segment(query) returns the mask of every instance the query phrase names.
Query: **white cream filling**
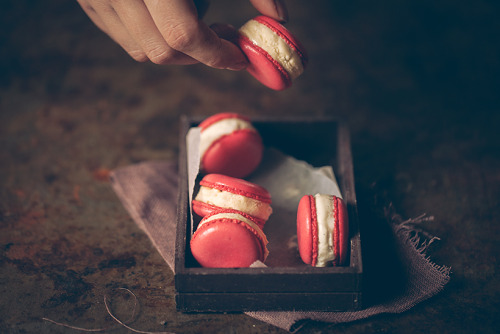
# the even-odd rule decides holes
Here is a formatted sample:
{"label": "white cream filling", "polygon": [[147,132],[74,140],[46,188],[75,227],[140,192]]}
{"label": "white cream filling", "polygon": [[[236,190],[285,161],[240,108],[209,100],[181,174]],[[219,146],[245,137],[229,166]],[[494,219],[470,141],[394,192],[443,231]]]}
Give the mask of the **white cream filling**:
{"label": "white cream filling", "polygon": [[317,267],[323,267],[335,259],[335,255],[333,251],[333,232],[335,224],[333,201],[332,197],[329,195],[317,194],[314,196],[316,207],[318,230],[318,248]]}
{"label": "white cream filling", "polygon": [[292,79],[297,78],[304,70],[302,62],[299,55],[277,34],[272,30],[266,26],[254,20],[250,20],[242,26],[239,30],[240,33],[250,39],[252,42],[260,47],[264,50],[274,59],[288,72]]}
{"label": "white cream filling", "polygon": [[255,130],[255,128],[247,121],[237,118],[227,118],[214,123],[209,126],[201,131],[200,138],[200,157],[202,157],[208,148],[218,139],[223,136],[230,134],[235,131],[244,129],[248,129]]}
{"label": "white cream filling", "polygon": [[225,208],[229,208],[241,211],[260,219],[267,220],[272,213],[272,209],[270,205],[261,201],[241,195],[219,190],[217,189],[201,186],[195,200],[220,207]]}

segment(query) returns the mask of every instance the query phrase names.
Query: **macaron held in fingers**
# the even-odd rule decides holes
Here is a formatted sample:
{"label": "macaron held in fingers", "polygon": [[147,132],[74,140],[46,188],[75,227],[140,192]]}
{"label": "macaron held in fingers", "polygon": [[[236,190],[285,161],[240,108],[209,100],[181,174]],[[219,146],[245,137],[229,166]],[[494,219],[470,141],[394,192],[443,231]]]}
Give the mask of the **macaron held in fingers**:
{"label": "macaron held in fingers", "polygon": [[304,47],[292,33],[279,22],[267,16],[258,16],[245,23],[239,30],[239,35],[237,39],[237,43],[247,57],[249,64],[246,69],[248,72],[264,85],[274,90],[280,91],[290,87],[295,79],[303,73],[308,61],[308,56]]}

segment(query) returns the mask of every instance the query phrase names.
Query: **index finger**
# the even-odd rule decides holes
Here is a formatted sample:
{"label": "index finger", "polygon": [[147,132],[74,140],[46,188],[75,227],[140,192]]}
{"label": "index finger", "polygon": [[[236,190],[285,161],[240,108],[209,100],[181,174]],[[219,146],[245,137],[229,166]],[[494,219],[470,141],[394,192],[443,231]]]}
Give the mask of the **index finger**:
{"label": "index finger", "polygon": [[165,1],[145,0],[146,5],[158,29],[169,46],[178,51],[188,55],[206,65],[214,68],[240,70],[246,66],[247,62],[246,58],[238,47],[229,41],[219,38],[216,33],[212,30],[204,23],[198,19],[196,8],[192,1],[185,0]]}

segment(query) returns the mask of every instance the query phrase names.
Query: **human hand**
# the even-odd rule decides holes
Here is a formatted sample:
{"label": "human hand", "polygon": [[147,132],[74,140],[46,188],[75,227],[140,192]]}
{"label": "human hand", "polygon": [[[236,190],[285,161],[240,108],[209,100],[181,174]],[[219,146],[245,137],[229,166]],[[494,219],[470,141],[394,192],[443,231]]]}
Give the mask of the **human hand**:
{"label": "human hand", "polygon": [[[240,70],[244,69],[247,64],[246,58],[237,46],[226,39],[237,30],[227,25],[215,25],[211,28],[201,21],[199,9],[208,5],[208,1],[178,0],[77,0],[84,11],[97,26],[114,40],[135,60],[141,62],[150,61],[157,64],[186,65],[200,62],[208,66],[221,69]],[[281,21],[287,21],[287,10],[282,0],[250,0],[253,6],[261,13]]]}

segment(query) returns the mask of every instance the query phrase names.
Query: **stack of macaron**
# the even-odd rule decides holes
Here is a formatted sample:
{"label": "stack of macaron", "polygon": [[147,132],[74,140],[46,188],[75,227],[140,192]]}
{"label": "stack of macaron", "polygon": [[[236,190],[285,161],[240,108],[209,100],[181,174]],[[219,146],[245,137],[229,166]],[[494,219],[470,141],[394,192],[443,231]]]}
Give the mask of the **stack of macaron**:
{"label": "stack of macaron", "polygon": [[202,267],[247,267],[258,260],[264,262],[268,254],[267,246],[268,242],[262,229],[272,212],[270,194],[265,188],[242,179],[254,171],[261,163],[263,152],[263,143],[260,135],[247,117],[236,113],[219,113],[208,118],[200,123],[200,170],[204,175],[199,184],[199,189],[192,203],[192,209],[202,219],[190,241],[191,253]]}
{"label": "stack of macaron", "polygon": [[268,191],[264,188],[248,181],[220,174],[207,174],[200,182],[200,189],[192,203],[193,211],[203,218],[199,224],[190,242],[192,254],[203,267],[247,267],[257,261],[265,262],[268,254],[267,246],[268,241],[262,229],[272,212],[271,203],[271,197]]}

